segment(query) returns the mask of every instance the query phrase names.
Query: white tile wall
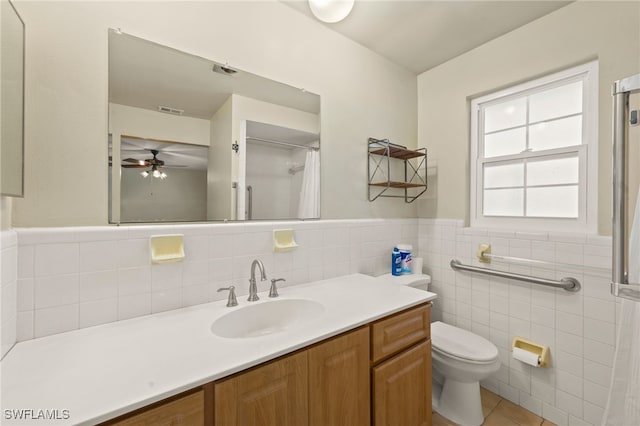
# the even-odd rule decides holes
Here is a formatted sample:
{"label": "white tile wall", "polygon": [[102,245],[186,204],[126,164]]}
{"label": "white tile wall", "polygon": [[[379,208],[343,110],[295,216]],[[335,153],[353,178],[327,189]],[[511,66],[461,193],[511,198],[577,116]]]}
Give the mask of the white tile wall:
{"label": "white tile wall", "polygon": [[[499,372],[482,385],[559,425],[599,425],[612,372],[618,303],[609,292],[611,239],[607,237],[569,234],[529,233],[505,230],[463,228],[461,221],[424,219],[367,219],[166,226],[94,227],[16,229],[2,233],[2,355],[20,341],[226,298],[215,289],[234,283],[240,297],[247,294],[251,260],[258,258],[264,262],[269,277],[284,277],[288,286],[355,272],[377,275],[389,271],[391,246],[401,242],[414,245],[414,253],[424,258],[425,271],[433,276],[431,289],[440,296],[434,303],[433,318],[473,331],[497,345],[503,365]],[[556,279],[568,276],[578,278],[584,287],[578,294],[507,280],[452,271],[448,264],[453,257],[476,266],[475,251],[480,243],[491,243],[493,253],[558,263],[562,266],[542,265],[534,267],[494,262],[491,267]],[[176,233],[185,234],[186,259],[184,263],[152,265],[149,259],[149,236]],[[552,366],[548,369],[536,369],[510,358],[510,344],[516,334],[546,344],[551,348]],[[272,230],[293,227],[299,248],[289,253],[272,253]],[[260,292],[267,289],[268,283],[259,283]]]}
{"label": "white tile wall", "polygon": [[17,312],[17,305],[18,291],[17,287],[18,255],[17,237],[15,232],[10,230],[0,232],[0,322],[1,326],[0,333],[0,359],[6,354],[16,342]]}
{"label": "white tile wall", "polygon": [[[227,295],[216,292],[217,288],[234,284],[240,297],[247,294],[251,261],[256,258],[263,260],[269,278],[286,278],[283,287],[356,272],[378,275],[389,271],[391,248],[401,242],[418,246],[418,223],[416,219],[368,219],[364,220],[335,220],[300,222],[278,222],[165,226],[128,226],[15,229],[13,251],[1,255],[13,258],[13,325],[6,323],[15,333],[17,319],[17,341],[23,341],[48,335],[222,299]],[[183,263],[152,265],[149,258],[149,236],[175,233],[184,234],[186,259]],[[272,230],[292,227],[299,246],[296,250],[286,253],[273,253]],[[268,290],[268,283],[259,283],[259,291]],[[16,268],[17,272],[17,302],[16,297]]]}
{"label": "white tile wall", "polygon": [[[433,276],[431,289],[440,296],[434,303],[433,318],[470,330],[489,339],[498,347],[503,365],[499,373],[482,384],[487,388],[559,425],[599,425],[604,410],[614,357],[617,303],[609,291],[611,256],[611,238],[570,234],[529,233],[501,230],[464,228],[461,221],[425,219],[419,219],[419,253],[424,259],[425,271]],[[480,242],[491,244],[493,254],[527,258],[563,264],[559,266],[545,264],[530,266],[492,262],[492,268],[556,279],[569,275],[579,279],[583,286],[580,292],[574,293],[508,280],[452,271],[449,265],[450,260],[456,258],[464,263],[480,266],[474,254]],[[548,369],[533,368],[510,358],[510,345],[516,335],[550,346],[552,367]]]}

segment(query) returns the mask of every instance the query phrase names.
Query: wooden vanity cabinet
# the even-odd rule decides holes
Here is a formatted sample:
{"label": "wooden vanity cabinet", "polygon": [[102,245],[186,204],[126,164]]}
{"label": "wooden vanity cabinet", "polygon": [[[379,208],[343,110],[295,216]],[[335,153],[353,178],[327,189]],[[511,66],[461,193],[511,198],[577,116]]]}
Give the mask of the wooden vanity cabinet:
{"label": "wooden vanity cabinet", "polygon": [[432,421],[431,384],[430,305],[423,305],[381,320],[372,324],[372,367],[373,385],[372,393],[373,407],[373,424],[377,426],[430,426]]}
{"label": "wooden vanity cabinet", "polygon": [[369,326],[360,329],[329,340],[313,347],[308,350],[309,371],[309,426],[370,426],[370,376],[369,353]]}
{"label": "wooden vanity cabinet", "polygon": [[170,425],[175,426],[383,426],[431,426],[431,369],[430,304],[428,303],[396,314],[274,360],[201,387],[190,392],[170,398],[111,421],[106,424],[122,426]]}
{"label": "wooden vanity cabinet", "polygon": [[369,328],[365,327],[331,339],[277,360],[215,383],[214,408],[215,426],[341,426],[370,426]]}
{"label": "wooden vanity cabinet", "polygon": [[103,425],[126,426],[156,426],[160,425],[173,426],[203,426],[205,423],[205,395],[205,391],[201,389],[186,396],[181,396],[162,401],[137,411],[103,424]]}
{"label": "wooden vanity cabinet", "polygon": [[293,355],[287,356],[227,379],[215,383],[214,390],[214,417],[216,426],[304,426],[308,424],[307,369],[307,352],[303,351]]}
{"label": "wooden vanity cabinet", "polygon": [[373,385],[374,425],[394,426],[430,426],[432,421],[431,402],[431,341],[424,341],[373,368]]}

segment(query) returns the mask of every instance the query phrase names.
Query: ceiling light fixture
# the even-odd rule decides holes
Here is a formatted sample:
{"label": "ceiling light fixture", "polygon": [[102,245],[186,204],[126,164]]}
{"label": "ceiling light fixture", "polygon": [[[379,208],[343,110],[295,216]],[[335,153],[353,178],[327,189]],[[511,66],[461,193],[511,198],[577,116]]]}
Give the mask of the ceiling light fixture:
{"label": "ceiling light fixture", "polygon": [[321,21],[328,23],[335,23],[340,21],[347,17],[353,8],[355,0],[309,0],[309,6],[314,16]]}
{"label": "ceiling light fixture", "polygon": [[163,171],[161,172],[156,165],[153,165],[151,169],[147,171],[147,170],[142,171],[140,174],[143,178],[147,178],[150,175],[155,178],[158,178],[162,180],[166,179],[169,176]]}

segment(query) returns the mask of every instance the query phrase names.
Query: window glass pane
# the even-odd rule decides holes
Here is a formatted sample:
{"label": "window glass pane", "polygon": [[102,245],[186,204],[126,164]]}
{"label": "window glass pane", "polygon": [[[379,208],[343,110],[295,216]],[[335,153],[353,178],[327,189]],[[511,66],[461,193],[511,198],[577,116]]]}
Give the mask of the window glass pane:
{"label": "window glass pane", "polygon": [[484,188],[510,187],[523,186],[524,184],[524,163],[515,163],[517,164],[495,165],[485,165],[484,170]]}
{"label": "window glass pane", "polygon": [[578,145],[582,144],[582,115],[549,122],[545,122],[530,126],[529,131],[529,138],[530,148],[535,151]]}
{"label": "window glass pane", "polygon": [[529,103],[530,107],[529,118],[529,122],[536,122],[558,117],[574,114],[582,112],[582,80],[574,83],[569,84],[534,94],[529,97]]}
{"label": "window glass pane", "polygon": [[536,188],[527,188],[527,216],[534,217],[547,217],[574,218],[578,218],[578,185],[571,186],[550,187]]}
{"label": "window glass pane", "polygon": [[484,110],[484,132],[486,133],[527,124],[526,123],[526,97],[513,100],[486,107]]}
{"label": "window glass pane", "polygon": [[518,189],[490,189],[484,190],[483,207],[483,214],[486,216],[523,216],[524,209],[523,205],[524,191],[521,187]]}
{"label": "window glass pane", "polygon": [[526,128],[524,127],[485,135],[484,140],[484,157],[486,158],[519,153],[525,150],[526,146]]}
{"label": "window glass pane", "polygon": [[552,159],[550,160],[530,160],[527,164],[527,185],[533,185],[572,184],[577,184],[579,179],[579,161],[577,155],[573,157]]}

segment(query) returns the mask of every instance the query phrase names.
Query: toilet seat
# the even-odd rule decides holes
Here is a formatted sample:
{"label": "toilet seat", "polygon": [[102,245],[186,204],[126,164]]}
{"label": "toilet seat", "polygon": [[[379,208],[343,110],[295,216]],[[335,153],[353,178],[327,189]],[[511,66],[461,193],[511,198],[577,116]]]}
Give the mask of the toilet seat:
{"label": "toilet seat", "polygon": [[498,351],[495,345],[484,338],[466,330],[437,321],[431,324],[431,330],[432,350],[445,356],[469,363],[478,364],[485,364],[494,362],[498,357]]}

